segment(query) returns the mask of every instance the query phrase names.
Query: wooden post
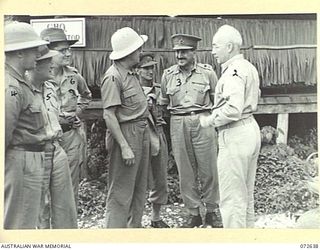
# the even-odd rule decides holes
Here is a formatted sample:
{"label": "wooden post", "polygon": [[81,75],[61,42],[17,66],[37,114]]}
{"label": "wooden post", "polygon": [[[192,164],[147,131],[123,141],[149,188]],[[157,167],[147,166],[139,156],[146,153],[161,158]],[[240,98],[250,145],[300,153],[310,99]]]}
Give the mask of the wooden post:
{"label": "wooden post", "polygon": [[279,133],[277,140],[277,143],[282,143],[287,144],[288,135],[289,119],[289,113],[279,113],[277,117],[277,129]]}

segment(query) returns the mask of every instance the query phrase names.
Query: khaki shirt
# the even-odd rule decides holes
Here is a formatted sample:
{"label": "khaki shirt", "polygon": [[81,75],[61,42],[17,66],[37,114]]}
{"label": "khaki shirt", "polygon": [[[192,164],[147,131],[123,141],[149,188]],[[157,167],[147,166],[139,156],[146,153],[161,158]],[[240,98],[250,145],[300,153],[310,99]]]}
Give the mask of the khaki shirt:
{"label": "khaki shirt", "polygon": [[168,105],[167,108],[171,114],[176,114],[187,113],[192,111],[209,110],[213,107],[213,101],[215,88],[217,81],[217,76],[210,65],[204,64],[196,63],[190,74],[186,78],[178,65],[174,65],[164,71],[161,84],[161,97],[159,101],[160,105]]}
{"label": "khaki shirt", "polygon": [[37,89],[31,84],[26,81],[24,77],[19,74],[15,69],[8,65],[6,65],[5,70],[5,145],[6,149],[10,146],[16,146],[29,144],[38,145],[42,144],[47,135],[46,126],[48,122],[45,115],[45,108],[43,102],[41,91]]}
{"label": "khaki shirt", "polygon": [[103,78],[101,89],[102,105],[104,110],[110,107],[118,107],[115,113],[119,123],[125,122],[133,120],[142,118],[146,118],[149,116],[147,100],[141,87],[137,76],[135,73],[124,68],[116,62],[108,69]]}
{"label": "khaki shirt", "polygon": [[59,123],[59,114],[60,110],[59,103],[59,99],[57,95],[57,92],[58,86],[53,82],[46,81],[43,86],[42,92],[43,94],[43,99],[46,109],[47,116],[49,121],[49,123],[47,127],[48,135],[47,139],[50,140],[58,138],[62,136],[62,131],[61,127]]}
{"label": "khaki shirt", "polygon": [[257,110],[258,99],[260,94],[259,85],[259,77],[256,68],[240,54],[233,57],[223,64],[222,65],[222,74],[217,84],[215,94],[215,106],[212,113],[214,118],[214,125],[218,127],[229,123],[235,121],[249,117],[253,112]]}
{"label": "khaki shirt", "polygon": [[91,93],[87,85],[85,80],[78,72],[75,68],[68,66],[63,67],[63,74],[60,83],[54,82],[54,80],[49,80],[49,82],[53,82],[53,84],[57,86],[57,95],[59,98],[60,116],[65,116],[70,115],[67,113],[72,113],[79,112],[87,108],[92,98]]}
{"label": "khaki shirt", "polygon": [[153,120],[156,126],[161,126],[165,124],[166,124],[165,120],[163,119],[162,110],[161,106],[158,104],[157,100],[159,100],[160,94],[160,85],[154,82],[152,87],[142,87],[146,96],[147,96],[148,106],[149,104],[149,110],[153,118]]}

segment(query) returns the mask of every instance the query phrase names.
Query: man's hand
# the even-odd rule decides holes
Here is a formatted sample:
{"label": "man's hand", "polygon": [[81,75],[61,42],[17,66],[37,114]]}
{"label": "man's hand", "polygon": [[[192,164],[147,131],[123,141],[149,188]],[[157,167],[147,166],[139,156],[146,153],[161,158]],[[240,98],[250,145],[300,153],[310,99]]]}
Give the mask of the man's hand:
{"label": "man's hand", "polygon": [[199,115],[200,125],[205,128],[211,126],[215,125],[214,124],[214,121],[212,115],[205,114],[201,114]]}
{"label": "man's hand", "polygon": [[135,162],[135,157],[133,152],[129,145],[125,146],[121,148],[122,156],[123,159],[126,166],[133,166]]}
{"label": "man's hand", "polygon": [[77,128],[81,126],[81,120],[76,116],[75,115],[74,120],[72,124],[73,128]]}

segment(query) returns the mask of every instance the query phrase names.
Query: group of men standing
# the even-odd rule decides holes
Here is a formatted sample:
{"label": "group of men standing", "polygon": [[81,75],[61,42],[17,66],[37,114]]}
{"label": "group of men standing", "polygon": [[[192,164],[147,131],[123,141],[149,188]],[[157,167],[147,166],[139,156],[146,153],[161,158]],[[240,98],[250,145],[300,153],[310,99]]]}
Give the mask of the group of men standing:
{"label": "group of men standing", "polygon": [[[259,128],[252,114],[257,108],[259,93],[259,79],[256,68],[239,54],[243,38],[233,26],[225,25],[219,28],[213,39],[213,55],[222,66],[222,73],[219,81],[211,65],[196,62],[196,49],[201,37],[185,34],[176,34],[171,37],[177,63],[164,71],[160,85],[154,82],[154,68],[157,64],[152,53],[142,52],[142,47],[148,38],[127,27],[117,30],[111,37],[112,52],[109,58],[114,62],[104,75],[101,86],[103,114],[107,128],[106,135],[106,146],[110,159],[107,201],[106,206],[106,228],[142,227],[141,223],[147,190],[152,204],[151,226],[155,228],[166,228],[170,227],[160,218],[161,207],[167,203],[168,195],[167,179],[168,145],[163,128],[165,124],[164,113],[170,113],[170,134],[173,155],[178,168],[181,195],[190,215],[183,227],[221,227],[218,216],[220,210],[224,228],[235,228],[254,227],[253,193],[255,174],[260,144]],[[31,228],[77,228],[77,202],[80,169],[84,156],[85,145],[81,114],[91,101],[91,94],[84,79],[75,68],[70,67],[70,46],[77,41],[67,39],[63,30],[54,28],[44,29],[39,37],[28,23],[13,22],[5,25],[6,87],[5,196],[4,227],[8,229]],[[201,216],[200,209],[205,206],[205,218]]]}
{"label": "group of men standing", "polygon": [[77,40],[68,40],[63,30],[55,28],[49,28],[42,31],[39,37],[31,26],[27,23],[11,22],[6,24],[4,29],[5,45],[5,186],[4,229],[65,228],[77,228],[77,209],[79,178],[80,168],[84,158],[83,153],[85,145],[82,123],[80,119],[82,111],[87,107],[91,99],[91,93],[84,79],[75,68],[69,66],[71,60],[70,45],[74,44]]}
{"label": "group of men standing", "polygon": [[[101,87],[103,114],[107,127],[107,148],[110,155],[109,184],[106,213],[106,228],[140,227],[145,201],[145,194],[149,184],[150,193],[149,197],[152,204],[151,226],[158,228],[169,227],[160,217],[161,206],[167,203],[166,171],[168,159],[167,143],[163,130],[164,121],[163,113],[170,112],[170,135],[173,154],[179,173],[181,195],[190,215],[183,227],[220,227],[218,216],[219,208],[221,212],[223,228],[245,228],[254,226],[254,212],[253,193],[255,176],[260,145],[260,135],[259,128],[252,114],[257,108],[259,93],[259,78],[256,68],[240,54],[242,38],[238,30],[231,26],[225,25],[218,29],[213,38],[212,53],[222,67],[222,73],[219,81],[211,65],[197,63],[196,58],[197,43],[202,38],[186,34],[176,34],[171,37],[177,63],[164,71],[160,84],[154,83],[153,74],[154,67],[157,63],[151,53],[142,53],[142,47],[148,38],[127,27],[117,30],[111,37],[112,52],[109,57],[114,62],[104,75]],[[200,208],[205,205],[205,218],[201,217]]]}

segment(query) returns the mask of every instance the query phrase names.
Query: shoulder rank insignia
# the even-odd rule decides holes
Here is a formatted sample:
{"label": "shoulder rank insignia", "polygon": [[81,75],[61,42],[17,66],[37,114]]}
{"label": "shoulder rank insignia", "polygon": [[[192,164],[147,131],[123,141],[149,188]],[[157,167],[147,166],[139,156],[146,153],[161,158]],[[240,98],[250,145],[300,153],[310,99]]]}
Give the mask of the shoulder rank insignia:
{"label": "shoulder rank insignia", "polygon": [[237,75],[237,71],[238,70],[234,69],[234,74],[231,76],[238,76],[239,77],[238,73]]}

